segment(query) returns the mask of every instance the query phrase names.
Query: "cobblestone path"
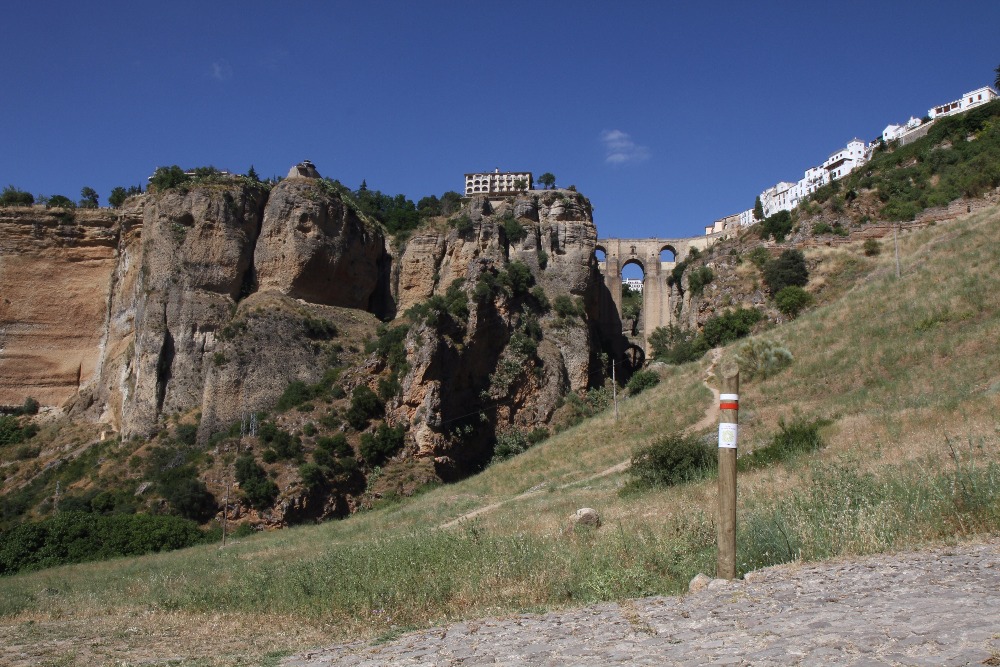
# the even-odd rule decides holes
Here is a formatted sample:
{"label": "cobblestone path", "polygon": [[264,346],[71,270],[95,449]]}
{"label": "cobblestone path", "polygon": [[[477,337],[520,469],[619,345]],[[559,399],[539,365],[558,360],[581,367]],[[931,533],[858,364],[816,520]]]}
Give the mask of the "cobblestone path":
{"label": "cobblestone path", "polygon": [[745,581],[712,581],[705,589],[679,597],[655,597],[535,615],[483,619],[409,633],[382,644],[355,643],[330,647],[287,658],[282,664],[288,667],[497,665],[506,666],[701,665],[912,665],[917,666],[1000,665],[1000,538],[987,542],[892,555],[773,567],[748,574]]}

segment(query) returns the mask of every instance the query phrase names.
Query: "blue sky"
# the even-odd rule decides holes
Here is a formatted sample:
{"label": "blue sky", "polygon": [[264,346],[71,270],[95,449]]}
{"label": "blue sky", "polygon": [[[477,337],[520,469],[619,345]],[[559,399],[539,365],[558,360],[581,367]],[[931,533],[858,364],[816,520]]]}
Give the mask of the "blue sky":
{"label": "blue sky", "polygon": [[756,193],[780,180],[796,180],[855,135],[869,141],[885,127],[993,81],[1000,58],[1000,2],[489,2],[139,2],[39,2],[8,3],[0,50],[5,66],[0,121],[0,184],[78,199],[82,186],[95,187],[104,203],[113,186],[142,183],[158,165],[202,166],[283,176],[294,162],[311,158],[322,175],[414,198],[462,188],[464,172],[484,170],[550,172],[591,198],[600,237],[680,237],[700,234],[714,219],[751,207]]}

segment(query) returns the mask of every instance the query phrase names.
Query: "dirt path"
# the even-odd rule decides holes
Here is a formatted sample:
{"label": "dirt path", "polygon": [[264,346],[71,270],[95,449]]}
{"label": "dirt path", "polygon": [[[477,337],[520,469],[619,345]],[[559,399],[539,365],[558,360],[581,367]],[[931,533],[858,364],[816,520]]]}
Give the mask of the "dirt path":
{"label": "dirt path", "polygon": [[[716,348],[711,351],[711,362],[706,371],[703,381],[704,386],[712,393],[713,397],[709,407],[701,419],[687,429],[685,433],[696,433],[712,426],[719,420],[719,391],[709,383],[714,376],[714,370],[721,357],[722,349]],[[489,504],[470,511],[454,519],[440,525],[439,528],[445,529],[454,527],[462,523],[511,503],[520,501],[538,495],[547,489],[547,483],[542,483],[516,496]],[[554,487],[559,490],[578,484],[585,483],[625,471],[631,465],[628,459],[615,465],[584,478]]]}

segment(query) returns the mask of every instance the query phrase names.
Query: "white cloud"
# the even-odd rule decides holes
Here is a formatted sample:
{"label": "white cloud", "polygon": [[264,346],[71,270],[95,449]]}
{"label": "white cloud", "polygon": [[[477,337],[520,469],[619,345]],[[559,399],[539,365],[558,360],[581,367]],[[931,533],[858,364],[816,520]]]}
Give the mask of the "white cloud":
{"label": "white cloud", "polygon": [[227,61],[224,60],[220,61],[212,62],[210,76],[219,81],[225,81],[231,79],[233,75],[233,69]]}
{"label": "white cloud", "polygon": [[633,141],[629,134],[620,130],[615,129],[603,131],[600,136],[600,140],[604,145],[606,153],[605,162],[615,166],[644,161],[650,157],[650,151],[646,146],[638,145]]}

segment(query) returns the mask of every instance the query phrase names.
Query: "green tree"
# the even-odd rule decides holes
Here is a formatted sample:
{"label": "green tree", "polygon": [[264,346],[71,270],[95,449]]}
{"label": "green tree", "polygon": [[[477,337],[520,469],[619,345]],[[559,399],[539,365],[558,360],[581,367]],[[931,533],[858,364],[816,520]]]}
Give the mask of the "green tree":
{"label": "green tree", "polygon": [[360,441],[359,450],[365,462],[372,466],[380,465],[403,448],[405,432],[402,427],[390,427],[383,423],[378,426],[374,434],[366,433],[362,434]]}
{"label": "green tree", "polygon": [[49,208],[60,208],[71,209],[76,208],[76,204],[66,196],[57,194],[49,197],[46,206]]}
{"label": "green tree", "polygon": [[251,165],[246,175],[247,177],[255,182],[260,182],[260,179],[253,165]]}
{"label": "green tree", "polygon": [[120,208],[129,197],[136,195],[142,194],[143,191],[141,186],[131,186],[127,188],[121,186],[117,186],[112,191],[108,199],[108,204],[113,208]]}
{"label": "green tree", "polygon": [[808,270],[803,253],[798,250],[786,250],[776,259],[768,262],[763,271],[763,278],[771,295],[776,295],[784,288],[791,285],[803,287],[808,283]]}
{"label": "green tree", "polygon": [[274,501],[278,494],[279,490],[276,484],[268,478],[266,473],[256,462],[252,453],[240,455],[235,464],[235,474],[236,480],[247,499],[254,508],[259,510],[269,507]]}
{"label": "green tree", "polygon": [[12,185],[7,185],[0,194],[0,206],[30,206],[34,204],[35,198],[30,193],[20,190]]}
{"label": "green tree", "polygon": [[190,179],[178,165],[173,165],[169,167],[158,167],[154,173],[150,181],[150,186],[156,190],[161,191],[176,187]]}
{"label": "green tree", "polygon": [[78,205],[82,208],[98,208],[99,195],[93,188],[84,186],[81,190],[81,199]]}
{"label": "green tree", "polygon": [[553,174],[549,172],[545,172],[538,178],[538,182],[542,185],[547,189],[553,189],[556,182],[556,178]]}
{"label": "green tree", "polygon": [[760,196],[758,195],[755,200],[753,211],[754,220],[759,221],[764,219],[764,214],[763,210],[762,203]]}
{"label": "green tree", "polygon": [[448,191],[443,194],[440,199],[440,215],[448,216],[457,211],[461,208],[461,196],[458,192],[452,191]]}
{"label": "green tree", "polygon": [[805,308],[809,306],[813,301],[813,297],[801,287],[796,285],[788,285],[780,290],[775,296],[775,302],[779,310],[788,317],[794,318]]}

